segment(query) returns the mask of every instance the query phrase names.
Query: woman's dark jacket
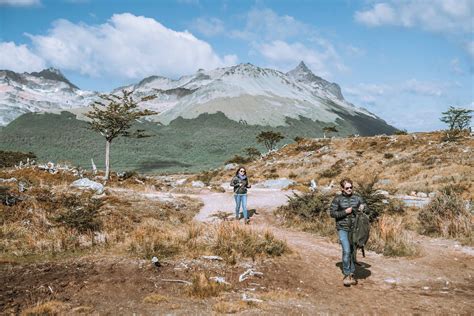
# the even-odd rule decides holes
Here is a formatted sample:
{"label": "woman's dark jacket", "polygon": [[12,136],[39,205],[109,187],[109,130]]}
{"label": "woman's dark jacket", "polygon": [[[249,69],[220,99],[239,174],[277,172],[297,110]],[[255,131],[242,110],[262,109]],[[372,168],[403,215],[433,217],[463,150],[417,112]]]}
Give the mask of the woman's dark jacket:
{"label": "woman's dark jacket", "polygon": [[[348,195],[342,193],[334,198],[331,204],[330,209],[330,216],[336,219],[336,229],[350,231],[355,218],[355,214],[359,209],[360,206],[365,203],[362,197],[356,194]],[[352,213],[346,215],[345,209],[350,208],[348,207],[352,207]],[[364,209],[364,213],[368,211],[367,209]]]}
{"label": "woman's dark jacket", "polygon": [[230,185],[234,188],[234,194],[247,194],[247,188],[249,188],[248,177],[247,177],[244,179],[242,179],[238,176],[234,176],[231,181]]}

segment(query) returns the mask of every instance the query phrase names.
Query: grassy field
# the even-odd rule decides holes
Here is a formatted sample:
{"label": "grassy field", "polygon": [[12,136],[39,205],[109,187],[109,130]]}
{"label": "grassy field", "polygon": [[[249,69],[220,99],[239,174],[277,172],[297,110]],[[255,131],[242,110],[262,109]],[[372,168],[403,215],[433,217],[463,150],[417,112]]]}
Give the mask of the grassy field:
{"label": "grassy field", "polygon": [[[142,129],[153,136],[139,139],[121,137],[113,141],[111,149],[111,166],[114,171],[123,171],[132,170],[149,173],[195,172],[217,167],[236,154],[245,155],[243,148],[255,147],[264,152],[263,147],[256,143],[256,135],[261,131],[270,129],[281,132],[285,138],[279,145],[293,142],[294,137],[319,137],[323,135],[322,129],[326,124],[302,118],[300,120],[288,119],[288,125],[274,128],[267,126],[244,125],[229,119],[222,113],[204,114],[195,119],[176,119],[166,126],[148,122],[138,123],[131,129]],[[91,157],[100,169],[104,164],[105,141],[100,135],[89,130],[87,122],[76,119],[74,115],[67,111],[60,114],[41,114],[29,113],[18,118],[0,131],[0,150],[32,152],[36,154],[39,161],[67,162],[89,169]],[[367,117],[358,121],[373,120],[365,125],[365,129],[360,129],[354,124],[355,119],[338,122],[339,135],[388,133],[395,132],[391,127]],[[366,127],[373,126],[372,130]]]}

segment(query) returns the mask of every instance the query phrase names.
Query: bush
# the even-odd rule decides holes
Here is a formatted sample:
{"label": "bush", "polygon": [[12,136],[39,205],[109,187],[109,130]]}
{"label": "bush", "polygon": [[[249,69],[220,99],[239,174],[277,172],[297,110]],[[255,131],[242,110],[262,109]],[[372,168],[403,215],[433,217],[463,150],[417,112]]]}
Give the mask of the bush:
{"label": "bush", "polygon": [[398,130],[393,134],[398,135],[406,135],[408,134],[407,130],[403,129],[405,130]]}
{"label": "bush", "polygon": [[288,226],[294,226],[300,229],[324,236],[330,236],[335,237],[335,230],[334,221],[327,212],[330,201],[330,197],[317,192],[311,192],[299,195],[295,193],[292,197],[288,197],[288,201],[286,205],[280,206],[275,212],[276,215],[282,218],[283,222]]}
{"label": "bush", "polygon": [[369,217],[373,220],[383,213],[386,207],[386,201],[389,199],[382,194],[377,192],[374,185],[378,182],[378,177],[374,177],[366,182],[359,183],[357,192],[365,201],[370,212]]}
{"label": "bush", "polygon": [[54,220],[62,225],[76,230],[80,233],[99,231],[102,224],[99,218],[98,218],[101,206],[103,204],[101,200],[90,198],[84,202],[81,198],[75,195],[65,195],[61,201],[65,209],[61,214],[54,218]]}
{"label": "bush", "polygon": [[386,215],[382,215],[377,222],[373,223],[371,227],[371,234],[366,246],[366,249],[381,253],[385,256],[393,257],[414,256],[419,253],[419,248],[413,241],[413,239],[409,237],[408,232],[404,229],[403,218],[401,217],[394,217]]}
{"label": "bush", "polygon": [[235,155],[235,156],[225,162],[227,164],[231,163],[240,164],[238,165],[244,164],[250,162],[249,158],[243,157],[239,155]]}
{"label": "bush", "polygon": [[20,152],[6,151],[0,151],[0,168],[11,167],[20,163],[21,162],[26,163],[27,159],[36,159],[36,155],[35,154],[31,152],[27,153]]}
{"label": "bush", "polygon": [[208,171],[205,171],[196,176],[196,180],[201,181],[207,186],[209,186],[211,181],[219,172],[218,170],[212,170]]}
{"label": "bush", "polygon": [[432,199],[428,205],[420,211],[418,218],[420,222],[421,233],[426,235],[439,236],[450,238],[454,238],[466,241],[470,244],[472,244],[474,226],[473,224],[472,211],[472,206],[470,211],[461,196],[450,190],[445,190]]}
{"label": "bush", "polygon": [[336,162],[329,168],[323,171],[320,175],[323,178],[332,178],[337,176],[338,175],[342,172],[342,168],[344,161],[341,159]]}
{"label": "bush", "polygon": [[215,282],[210,280],[209,276],[202,272],[193,276],[192,283],[188,290],[188,294],[193,297],[204,298],[218,296],[220,292],[226,288],[226,285]]}
{"label": "bush", "polygon": [[384,156],[385,159],[391,159],[395,156],[391,153],[385,153]]}
{"label": "bush", "polygon": [[276,239],[272,233],[268,231],[263,234],[263,236],[259,233],[251,229],[232,222],[222,222],[216,229],[211,246],[214,253],[223,257],[226,262],[233,264],[235,264],[238,255],[245,257],[255,259],[257,255],[279,256],[289,251],[289,249],[286,242]]}

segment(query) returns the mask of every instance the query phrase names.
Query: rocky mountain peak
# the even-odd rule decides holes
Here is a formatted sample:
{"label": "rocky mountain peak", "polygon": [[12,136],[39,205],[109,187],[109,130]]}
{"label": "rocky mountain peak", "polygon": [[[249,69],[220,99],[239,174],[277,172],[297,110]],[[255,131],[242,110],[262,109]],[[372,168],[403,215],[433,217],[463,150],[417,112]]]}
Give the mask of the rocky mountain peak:
{"label": "rocky mountain peak", "polygon": [[80,89],[78,87],[73,84],[64,76],[60,70],[56,68],[51,67],[38,72],[34,72],[30,73],[31,76],[38,77],[50,80],[59,81],[63,82],[67,84],[72,88],[76,89]]}

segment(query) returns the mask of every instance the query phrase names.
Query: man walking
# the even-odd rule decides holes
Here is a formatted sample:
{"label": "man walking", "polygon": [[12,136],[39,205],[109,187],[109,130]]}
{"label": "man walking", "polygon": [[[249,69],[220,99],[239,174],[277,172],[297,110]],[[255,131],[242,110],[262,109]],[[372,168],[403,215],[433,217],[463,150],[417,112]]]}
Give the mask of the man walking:
{"label": "man walking", "polygon": [[359,210],[362,211],[365,206],[363,199],[358,195],[353,193],[353,183],[351,179],[346,178],[340,181],[342,193],[334,198],[330,207],[330,216],[335,218],[338,234],[342,247],[342,271],[344,276],[343,281],[344,286],[356,285],[357,281],[354,275],[355,271],[354,250],[350,240],[350,234],[352,230],[355,217],[355,213]]}

